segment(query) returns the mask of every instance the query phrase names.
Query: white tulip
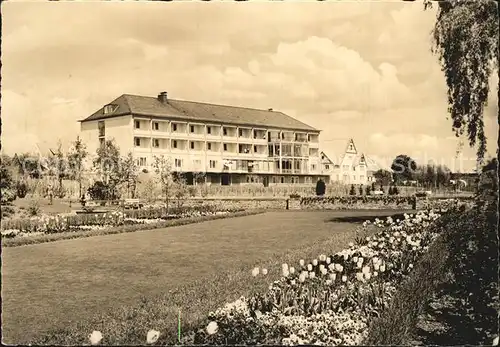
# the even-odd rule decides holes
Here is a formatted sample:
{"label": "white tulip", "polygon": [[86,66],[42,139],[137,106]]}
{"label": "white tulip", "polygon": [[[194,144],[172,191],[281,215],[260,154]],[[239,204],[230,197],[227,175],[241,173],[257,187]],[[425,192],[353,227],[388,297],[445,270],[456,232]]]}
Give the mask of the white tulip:
{"label": "white tulip", "polygon": [[148,344],[152,344],[155,343],[158,339],[160,335],[160,332],[155,330],[150,330],[147,334],[147,342]]}
{"label": "white tulip", "polygon": [[89,335],[89,338],[91,345],[98,345],[101,341],[103,338],[103,336],[101,332],[99,331],[93,331],[92,334]]}
{"label": "white tulip", "polygon": [[208,334],[211,335],[215,334],[217,332],[218,328],[218,324],[215,322],[213,321],[209,323],[206,329]]}

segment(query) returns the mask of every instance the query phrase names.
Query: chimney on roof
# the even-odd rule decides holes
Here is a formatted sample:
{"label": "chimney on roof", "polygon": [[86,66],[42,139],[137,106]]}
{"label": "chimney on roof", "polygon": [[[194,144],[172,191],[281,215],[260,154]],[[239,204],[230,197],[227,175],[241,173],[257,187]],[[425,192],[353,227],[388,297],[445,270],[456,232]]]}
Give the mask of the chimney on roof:
{"label": "chimney on roof", "polygon": [[158,99],[160,102],[165,104],[169,102],[168,101],[167,92],[162,92],[158,95]]}
{"label": "chimney on roof", "polygon": [[273,108],[269,108],[268,111],[273,111]]}

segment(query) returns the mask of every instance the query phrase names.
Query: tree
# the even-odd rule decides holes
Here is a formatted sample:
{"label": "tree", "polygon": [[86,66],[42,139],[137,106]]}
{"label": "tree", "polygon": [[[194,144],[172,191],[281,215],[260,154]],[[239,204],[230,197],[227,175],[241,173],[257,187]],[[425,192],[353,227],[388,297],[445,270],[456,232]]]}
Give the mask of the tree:
{"label": "tree", "polygon": [[367,196],[371,194],[371,191],[372,189],[370,185],[369,184],[366,188],[366,194]]}
{"label": "tree", "polygon": [[326,191],[326,185],[324,181],[320,179],[319,179],[316,184],[316,195],[319,196],[324,196]]}
{"label": "tree", "polygon": [[159,157],[155,156],[153,166],[159,182],[161,184],[162,190],[165,200],[167,212],[168,213],[170,199],[174,196],[175,192],[175,181],[172,168],[172,164],[169,158],[165,158],[163,155]]}
{"label": "tree", "polygon": [[391,170],[393,171],[396,182],[400,182],[406,180],[413,180],[417,167],[416,162],[412,158],[407,155],[401,154],[396,157],[393,162],[391,166]]}
{"label": "tree", "polygon": [[363,185],[360,185],[359,188],[359,195],[362,196],[363,194]]}
{"label": "tree", "polygon": [[[452,121],[452,128],[458,138],[465,133],[471,147],[477,147],[477,158],[482,163],[486,150],[486,137],[484,131],[483,113],[487,102],[489,91],[489,80],[494,67],[498,68],[499,45],[498,40],[498,1],[438,1],[437,19],[433,32],[433,52],[438,55],[445,76],[448,89],[448,111]],[[500,100],[500,84],[496,89]],[[500,135],[497,142],[500,148]],[[426,7],[430,6],[430,2],[426,2]],[[500,116],[497,121],[500,127]]]}
{"label": "tree", "polygon": [[[374,176],[377,182],[383,186],[389,185],[392,181],[392,173],[389,171],[381,169],[380,169],[374,173]],[[373,185],[373,190],[375,190],[374,186]]]}
{"label": "tree", "polygon": [[133,157],[132,152],[129,152],[125,158],[121,158],[121,164],[120,166],[122,174],[122,182],[126,184],[127,192],[127,197],[135,198],[135,194],[138,180],[139,171],[135,161]]}
{"label": "tree", "polygon": [[94,160],[94,166],[97,170],[103,183],[109,187],[109,199],[117,199],[117,187],[122,181],[120,165],[120,156],[119,149],[113,140],[107,140],[102,146],[97,149],[97,156]]}
{"label": "tree", "polygon": [[14,188],[14,184],[11,173],[9,170],[8,165],[9,163],[5,161],[3,155],[0,161],[0,199],[2,205],[7,204],[16,199],[16,192]]}
{"label": "tree", "polygon": [[83,196],[82,195],[82,182],[84,170],[84,161],[88,154],[86,147],[79,137],[77,138],[70,148],[68,155],[68,158],[70,170],[70,174],[71,178],[77,180],[79,185],[79,197]]}

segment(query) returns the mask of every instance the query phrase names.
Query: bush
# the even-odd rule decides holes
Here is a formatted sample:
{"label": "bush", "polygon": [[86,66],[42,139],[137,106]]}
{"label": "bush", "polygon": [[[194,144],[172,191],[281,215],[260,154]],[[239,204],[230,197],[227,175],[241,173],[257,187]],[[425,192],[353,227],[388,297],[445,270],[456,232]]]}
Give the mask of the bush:
{"label": "bush", "polygon": [[27,195],[28,189],[28,187],[26,183],[22,181],[19,181],[16,186],[17,192],[17,197],[22,198],[23,198]]}
{"label": "bush", "polygon": [[326,191],[326,186],[324,181],[320,179],[316,184],[316,194],[317,196],[321,196],[325,195]]}
{"label": "bush", "polygon": [[349,195],[353,196],[356,195],[354,184],[353,186],[352,184],[350,190]]}
{"label": "bush", "polygon": [[32,200],[29,205],[28,208],[28,214],[31,216],[36,216],[40,215],[41,211],[41,209],[38,201],[36,200]]}
{"label": "bush", "polygon": [[88,188],[88,193],[90,196],[92,200],[108,200],[110,197],[110,190],[108,185],[101,181],[96,181],[92,187]]}

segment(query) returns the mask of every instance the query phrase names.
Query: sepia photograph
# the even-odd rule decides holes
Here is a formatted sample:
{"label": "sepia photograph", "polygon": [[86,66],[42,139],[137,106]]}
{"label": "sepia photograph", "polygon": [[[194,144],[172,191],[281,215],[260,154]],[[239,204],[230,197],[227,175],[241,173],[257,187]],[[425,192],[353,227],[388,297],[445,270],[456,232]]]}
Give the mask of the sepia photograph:
{"label": "sepia photograph", "polygon": [[499,180],[499,0],[391,1],[92,1],[8,0],[1,3],[1,110],[0,127],[1,257],[1,332],[3,345],[234,345],[405,346],[498,345],[500,316],[498,216]]}

